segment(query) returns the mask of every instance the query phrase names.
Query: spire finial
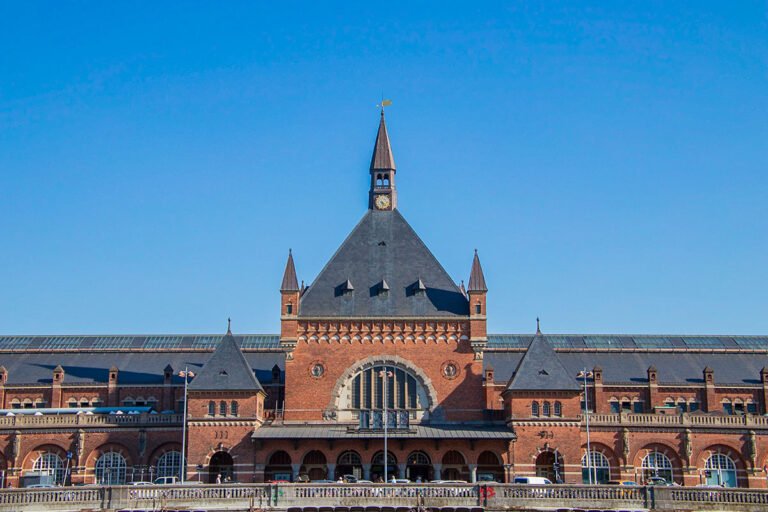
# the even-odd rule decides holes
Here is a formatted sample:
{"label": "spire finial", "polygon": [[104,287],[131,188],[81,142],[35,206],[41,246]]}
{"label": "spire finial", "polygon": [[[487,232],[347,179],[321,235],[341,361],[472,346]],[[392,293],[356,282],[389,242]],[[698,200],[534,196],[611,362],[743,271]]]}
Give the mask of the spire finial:
{"label": "spire finial", "polygon": [[228,324],[227,331],[227,335],[231,335],[232,334],[231,329],[231,318],[228,317]]}
{"label": "spire finial", "polygon": [[536,334],[538,335],[542,335],[542,333],[540,327],[540,319],[538,316],[536,319]]}
{"label": "spire finial", "polygon": [[289,252],[282,282],[280,290],[282,292],[291,292],[300,291],[297,279],[295,267],[291,249],[289,247]]}

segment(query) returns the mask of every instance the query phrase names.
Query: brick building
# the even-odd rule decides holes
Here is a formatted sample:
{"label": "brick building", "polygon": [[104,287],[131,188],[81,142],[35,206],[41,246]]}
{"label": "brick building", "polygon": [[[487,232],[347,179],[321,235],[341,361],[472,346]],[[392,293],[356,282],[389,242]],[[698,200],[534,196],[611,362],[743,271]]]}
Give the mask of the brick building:
{"label": "brick building", "polygon": [[[715,484],[765,488],[768,457],[768,336],[545,335],[487,334],[486,301],[488,290],[477,252],[472,259],[467,288],[449,276],[398,210],[395,165],[382,112],[371,163],[367,211],[309,287],[300,285],[290,251],[276,304],[280,309],[280,335],[197,335],[121,336],[0,336],[0,467],[5,485],[19,486],[25,475],[50,474],[59,482],[114,483],[179,475],[184,464],[187,479],[206,481],[331,480],[349,474],[370,480],[395,476],[415,480],[453,479],[508,481],[516,475],[539,475],[570,483],[659,478],[685,485]],[[185,392],[185,371],[193,375]],[[386,452],[383,430],[387,424]]]}

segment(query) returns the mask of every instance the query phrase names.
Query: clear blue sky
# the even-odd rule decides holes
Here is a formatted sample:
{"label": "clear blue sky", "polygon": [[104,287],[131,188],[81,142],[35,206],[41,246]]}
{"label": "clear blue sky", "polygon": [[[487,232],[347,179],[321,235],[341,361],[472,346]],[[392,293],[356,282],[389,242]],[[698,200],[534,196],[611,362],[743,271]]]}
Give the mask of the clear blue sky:
{"label": "clear blue sky", "polygon": [[539,314],[544,332],[767,334],[768,328],[768,23],[766,2],[578,2],[479,3],[353,2],[335,4],[266,2],[3,2],[0,11],[0,334],[223,332],[231,315],[235,332],[278,332],[279,284],[289,246],[293,248],[300,279],[310,282],[366,210],[369,159],[379,115],[375,107],[382,94],[394,101],[387,118],[397,164],[400,209],[456,281],[468,278],[473,248],[478,247],[489,287],[490,329],[494,332],[532,332]]}

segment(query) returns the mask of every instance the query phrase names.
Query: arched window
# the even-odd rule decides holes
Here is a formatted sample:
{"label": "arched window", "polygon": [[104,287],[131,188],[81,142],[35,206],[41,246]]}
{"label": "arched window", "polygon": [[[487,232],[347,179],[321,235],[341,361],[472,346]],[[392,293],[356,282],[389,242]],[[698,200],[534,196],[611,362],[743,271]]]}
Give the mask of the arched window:
{"label": "arched window", "polygon": [[225,401],[221,401],[219,405],[219,414],[222,416],[226,416],[227,414],[227,404]]}
{"label": "arched window", "polygon": [[114,452],[106,452],[97,459],[94,470],[95,472],[96,483],[102,485],[123,485],[126,481],[126,476],[127,464],[125,459],[120,453]]}
{"label": "arched window", "polygon": [[657,451],[654,451],[647,454],[642,461],[643,478],[646,482],[653,477],[658,477],[662,478],[669,483],[673,482],[673,468],[670,459],[662,453]]}
{"label": "arched window", "polygon": [[383,184],[386,188],[387,187],[390,185],[390,181],[389,176],[388,174],[384,174],[383,177]]}
{"label": "arched window", "polygon": [[539,409],[539,404],[537,401],[533,401],[531,405],[531,415],[535,417],[538,417],[540,412]]}
{"label": "arched window", "polygon": [[78,405],[77,399],[75,398],[70,398],[67,403],[68,403],[68,407],[72,408],[76,408]]}
{"label": "arched window", "polygon": [[17,409],[21,408],[21,403],[18,398],[14,398],[11,402],[11,408],[13,409]]}
{"label": "arched window", "polygon": [[407,461],[408,465],[431,465],[431,462],[429,458],[424,452],[420,451],[416,451],[411,453],[408,457]]}
{"label": "arched window", "polygon": [[562,415],[562,406],[561,402],[557,401],[555,402],[554,403],[554,416],[559,417],[563,416]]}
{"label": "arched window", "polygon": [[737,479],[736,466],[733,460],[725,454],[719,453],[713,453],[706,461],[705,466],[706,484],[727,487],[737,487]]}
{"label": "arched window", "polygon": [[177,451],[170,451],[165,453],[158,459],[157,466],[157,477],[163,477],[174,476],[180,478],[181,474],[181,453]]}
{"label": "arched window", "polygon": [[610,479],[610,465],[606,456],[600,452],[592,451],[588,461],[586,452],[584,455],[581,462],[582,466],[582,477],[583,483],[593,483],[606,484]]}
{"label": "arched window", "polygon": [[351,393],[351,403],[352,409],[375,410],[383,408],[383,399],[385,392],[385,384],[388,404],[388,408],[395,409],[416,409],[420,407],[419,398],[419,385],[414,375],[404,369],[383,365],[371,367],[357,374],[352,380]]}
{"label": "arched window", "polygon": [[230,412],[232,416],[238,416],[238,411],[239,407],[237,401],[232,401],[230,405]]}
{"label": "arched window", "polygon": [[216,405],[214,401],[209,401],[208,406],[208,415],[211,416],[215,416],[216,410]]}
{"label": "arched window", "polygon": [[349,450],[344,452],[338,457],[337,464],[342,465],[357,466],[362,465],[361,457],[357,452]]}
{"label": "arched window", "polygon": [[546,401],[544,402],[543,403],[543,416],[548,418],[551,414],[551,407],[550,402]]}
{"label": "arched window", "polygon": [[41,472],[41,473],[53,476],[55,485],[64,485],[64,464],[61,458],[56,453],[50,452],[44,452],[36,459],[33,466],[33,470]]}

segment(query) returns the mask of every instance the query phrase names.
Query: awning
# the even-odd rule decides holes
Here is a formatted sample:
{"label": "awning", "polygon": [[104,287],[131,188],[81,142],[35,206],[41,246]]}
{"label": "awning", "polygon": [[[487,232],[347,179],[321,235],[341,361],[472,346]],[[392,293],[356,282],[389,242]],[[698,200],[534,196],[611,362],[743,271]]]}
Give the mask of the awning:
{"label": "awning", "polygon": [[[442,424],[440,425],[419,425],[406,429],[394,429],[388,431],[387,437],[394,439],[489,439],[512,440],[516,438],[516,434],[505,425],[488,425]],[[383,430],[365,430],[335,425],[271,425],[259,428],[252,434],[252,438],[257,439],[383,439]]]}

